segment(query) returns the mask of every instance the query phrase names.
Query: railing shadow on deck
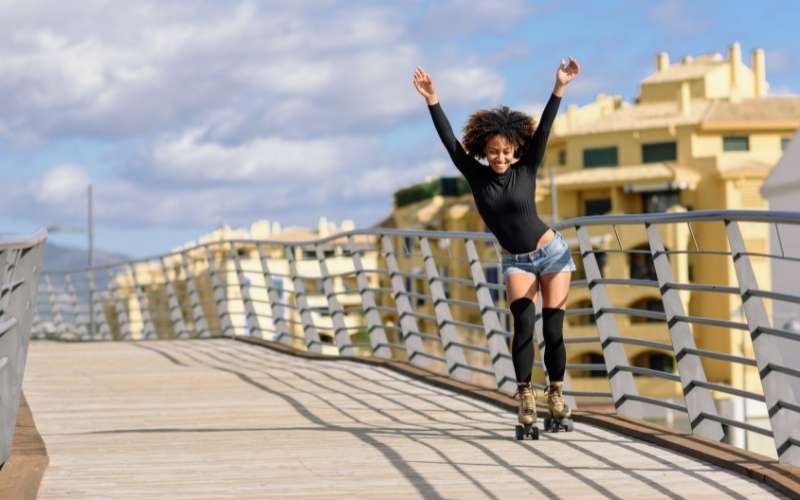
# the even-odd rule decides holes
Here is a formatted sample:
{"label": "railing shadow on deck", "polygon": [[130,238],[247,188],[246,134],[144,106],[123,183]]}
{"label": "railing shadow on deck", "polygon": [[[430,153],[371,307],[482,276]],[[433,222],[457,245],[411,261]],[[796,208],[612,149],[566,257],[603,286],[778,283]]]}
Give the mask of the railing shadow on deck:
{"label": "railing shadow on deck", "polygon": [[[494,466],[525,481],[540,495],[552,498],[559,496],[531,471],[542,474],[549,470],[563,472],[608,499],[621,497],[590,476],[590,472],[599,470],[620,472],[637,483],[671,498],[680,497],[677,493],[642,473],[669,470],[711,486],[721,494],[731,498],[745,498],[739,492],[688,467],[667,460],[636,445],[636,439],[621,435],[613,435],[588,427],[579,426],[567,439],[558,439],[561,445],[574,449],[598,464],[593,466],[566,463],[524,442],[512,442],[535,458],[534,462],[512,463],[489,447],[490,442],[510,442],[509,412],[473,403],[473,410],[457,409],[465,405],[465,397],[378,367],[381,377],[367,382],[352,367],[341,364],[323,366],[313,363],[305,363],[265,350],[256,351],[238,344],[223,347],[219,344],[172,342],[169,347],[145,342],[133,344],[164,357],[177,366],[186,367],[192,363],[233,375],[243,382],[284,401],[311,424],[305,427],[192,428],[191,432],[280,431],[345,432],[376,449],[426,498],[443,498],[434,486],[414,469],[416,461],[407,459],[390,445],[380,441],[381,437],[400,436],[428,448],[441,458],[437,463],[447,464],[489,498],[497,497],[467,470],[471,465]],[[433,437],[455,441],[479,451],[487,460],[478,464],[463,462],[422,439]],[[624,454],[640,455],[652,463],[651,467],[627,467],[593,450],[599,442]],[[304,397],[312,399],[352,421],[354,425],[335,425],[317,416],[303,402]],[[355,415],[366,409],[390,422],[378,425]],[[125,429],[106,432],[182,432],[178,429]],[[283,387],[278,390],[256,380],[257,376],[270,376],[270,382]],[[406,403],[409,398],[422,401],[430,408],[421,410]],[[416,419],[405,419],[411,413]]]}

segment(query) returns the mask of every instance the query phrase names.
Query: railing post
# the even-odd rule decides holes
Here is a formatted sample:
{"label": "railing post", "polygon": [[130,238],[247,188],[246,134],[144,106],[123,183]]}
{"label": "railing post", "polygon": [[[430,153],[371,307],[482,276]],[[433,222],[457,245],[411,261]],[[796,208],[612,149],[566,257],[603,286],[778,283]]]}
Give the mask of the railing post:
{"label": "railing post", "polygon": [[48,299],[50,306],[50,311],[51,321],[53,322],[56,335],[57,338],[61,338],[64,333],[66,328],[61,310],[61,306],[49,274],[44,276]]}
{"label": "railing post", "polygon": [[393,292],[393,296],[397,309],[401,332],[401,336],[407,351],[408,361],[423,368],[428,368],[431,364],[421,339],[418,335],[419,328],[415,317],[410,314],[413,310],[404,286],[403,277],[400,272],[390,236],[383,235],[382,240],[384,257],[386,261]]}
{"label": "railing post", "polygon": [[701,358],[695,354],[687,353],[686,349],[694,350],[696,346],[689,325],[682,321],[676,321],[676,317],[686,315],[679,291],[670,287],[674,280],[672,269],[656,224],[645,223],[651,253],[658,281],[666,318],[674,353],[676,358],[686,407],[691,427],[693,433],[715,440],[722,440],[725,434],[721,424],[717,421],[704,417],[708,416],[717,417],[717,410],[710,390],[696,385],[696,382],[707,382]]}
{"label": "railing post", "polygon": [[462,347],[458,345],[459,339],[455,327],[452,322],[452,316],[446,296],[432,252],[427,238],[423,237],[420,241],[420,248],[423,256],[423,260],[432,300],[438,328],[450,376],[463,381],[470,381],[470,374]]}
{"label": "railing post", "polygon": [[94,269],[89,269],[87,273],[88,284],[90,292],[90,315],[91,319],[90,330],[90,339],[93,340],[98,337],[102,340],[108,340],[112,339],[112,335],[105,313],[102,298],[98,305],[97,298],[98,293],[95,282]]}
{"label": "railing post", "polygon": [[[109,283],[109,287],[116,314],[119,327],[119,334],[122,340],[132,340],[132,334],[125,300],[123,299],[120,288],[113,277]],[[121,274],[117,276],[121,278]]]}
{"label": "railing post", "polygon": [[386,335],[373,293],[369,288],[369,282],[364,269],[360,253],[358,249],[353,236],[348,236],[348,244],[347,248],[352,256],[356,279],[359,290],[373,356],[389,359],[392,357],[391,350],[388,344]]}
{"label": "railing post", "polygon": [[79,334],[79,336],[83,341],[90,338],[89,334],[90,330],[88,318],[88,311],[83,310],[78,303],[76,290],[68,273],[65,278],[75,313],[74,319],[75,323],[78,328],[78,331],[85,330],[86,334]]}
{"label": "railing post", "polygon": [[288,309],[281,304],[281,297],[278,289],[272,277],[269,266],[268,257],[262,246],[257,244],[256,247],[258,254],[264,280],[271,309],[271,318],[277,336],[273,339],[291,346],[293,342],[293,337],[289,330],[287,323],[283,317],[284,311]]}
{"label": "railing post", "polygon": [[[183,316],[182,308],[178,299],[173,281],[170,277],[169,268],[163,255],[159,260],[161,269],[165,282],[165,287],[168,305],[169,317],[174,329],[177,338],[187,338],[189,335]],[[176,283],[179,277],[176,270],[174,279]]]}
{"label": "railing post", "polygon": [[759,288],[737,221],[725,220],[725,226],[741,296],[743,309],[752,341],[754,353],[766,403],[776,448],[780,462],[796,465],[800,465],[800,375],[797,364],[800,359],[800,343],[796,335],[792,338],[784,338],[781,331],[772,330],[762,299],[750,292]]}
{"label": "railing post", "polygon": [[245,275],[238,250],[233,252],[236,273],[236,277],[244,307],[245,325],[248,335],[260,338],[264,338],[263,330],[260,318],[255,309],[252,299],[251,292],[251,284]]}
{"label": "railing post", "polygon": [[494,309],[495,305],[489,290],[480,258],[473,240],[467,240],[465,244],[471,275],[475,288],[483,326],[486,336],[498,390],[504,393],[513,395],[517,389],[515,371],[504,333],[497,314]]}
{"label": "railing post", "polygon": [[149,303],[143,291],[143,288],[139,282],[137,269],[135,264],[127,264],[132,277],[133,287],[135,291],[135,295],[142,319],[143,324],[142,337],[144,339],[156,338],[156,331],[149,310]]}
{"label": "railing post", "polygon": [[68,313],[72,323],[72,330],[78,339],[83,339],[81,332],[79,316],[79,311],[76,293],[71,281],[69,274],[65,274],[64,277],[65,287],[65,291],[67,298],[67,302],[69,313]]}
{"label": "railing post", "polygon": [[327,264],[325,255],[321,245],[317,244],[315,248],[316,255],[318,260],[323,282],[323,289],[327,299],[328,308],[330,312],[333,325],[336,344],[339,350],[339,354],[345,356],[353,356],[354,354],[351,339],[344,318],[345,315],[342,307],[337,298],[333,279],[330,275]]}
{"label": "railing post", "polygon": [[295,304],[299,310],[303,327],[305,344],[308,351],[320,353],[322,350],[322,344],[317,330],[312,319],[307,300],[305,285],[302,278],[299,276],[294,251],[295,247],[290,245],[285,246],[286,256],[289,263],[290,273],[294,288]]}
{"label": "railing post", "polygon": [[181,252],[181,257],[185,275],[186,275],[186,284],[190,299],[194,327],[196,335],[201,338],[206,338],[210,336],[208,323],[205,318],[205,314],[200,299],[193,272],[191,268],[191,262],[188,254],[190,250],[185,250]]}
{"label": "railing post", "polygon": [[593,308],[596,320],[596,325],[602,348],[614,405],[617,411],[622,415],[634,417],[640,417],[644,414],[641,402],[633,400],[629,396],[638,397],[638,392],[631,372],[620,370],[621,367],[629,367],[628,360],[623,346],[614,340],[620,337],[614,316],[603,311],[611,306],[604,284],[596,282],[602,278],[591,243],[589,233],[585,226],[576,226],[577,235]]}
{"label": "railing post", "polygon": [[[210,245],[204,247],[206,257],[208,261],[212,291],[212,296],[214,300],[215,308],[220,326],[221,335],[224,336],[231,330],[231,337],[235,336],[232,325],[228,308],[227,287],[227,273],[224,272],[225,268],[225,251],[226,244],[219,245],[220,263],[222,272],[217,268],[215,256]],[[219,275],[224,274],[224,276]]]}

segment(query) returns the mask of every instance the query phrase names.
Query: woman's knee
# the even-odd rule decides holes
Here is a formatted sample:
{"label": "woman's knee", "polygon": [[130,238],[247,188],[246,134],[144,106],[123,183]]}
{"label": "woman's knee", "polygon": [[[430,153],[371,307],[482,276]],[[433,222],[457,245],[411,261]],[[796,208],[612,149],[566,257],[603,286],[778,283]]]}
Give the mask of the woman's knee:
{"label": "woman's knee", "polygon": [[516,335],[519,332],[527,333],[532,332],[535,322],[535,306],[530,298],[524,297],[515,300],[509,305],[514,322],[514,329]]}
{"label": "woman's knee", "polygon": [[556,346],[563,343],[563,324],[565,313],[564,309],[558,308],[543,308],[542,312],[543,328],[545,343],[548,347]]}

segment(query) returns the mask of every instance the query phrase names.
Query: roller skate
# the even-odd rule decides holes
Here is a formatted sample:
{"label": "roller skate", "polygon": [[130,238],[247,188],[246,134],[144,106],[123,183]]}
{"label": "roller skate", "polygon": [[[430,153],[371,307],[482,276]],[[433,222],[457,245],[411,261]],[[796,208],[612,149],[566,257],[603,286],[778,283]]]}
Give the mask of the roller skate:
{"label": "roller skate", "polygon": [[514,397],[519,396],[520,402],[518,409],[518,420],[519,424],[515,427],[517,440],[522,440],[527,436],[534,440],[539,440],[539,430],[536,424],[537,419],[534,392],[532,385],[529,383],[525,384],[518,384],[517,392]]}
{"label": "roller skate", "polygon": [[563,397],[563,382],[552,382],[549,386],[546,393],[546,397],[550,415],[544,418],[544,430],[548,432],[571,431],[575,428],[571,417],[571,409],[566,404]]}

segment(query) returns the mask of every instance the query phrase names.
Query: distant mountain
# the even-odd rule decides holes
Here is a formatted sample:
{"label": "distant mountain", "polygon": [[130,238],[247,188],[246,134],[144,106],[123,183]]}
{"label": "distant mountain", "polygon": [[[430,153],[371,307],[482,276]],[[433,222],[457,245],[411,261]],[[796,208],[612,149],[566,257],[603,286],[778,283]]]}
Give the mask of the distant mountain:
{"label": "distant mountain", "polygon": [[[86,268],[88,264],[88,251],[82,248],[63,246],[47,241],[45,248],[43,261],[43,271],[49,271],[79,269]],[[117,254],[95,249],[94,256],[94,264],[97,266],[130,260],[130,257],[121,254]]]}

